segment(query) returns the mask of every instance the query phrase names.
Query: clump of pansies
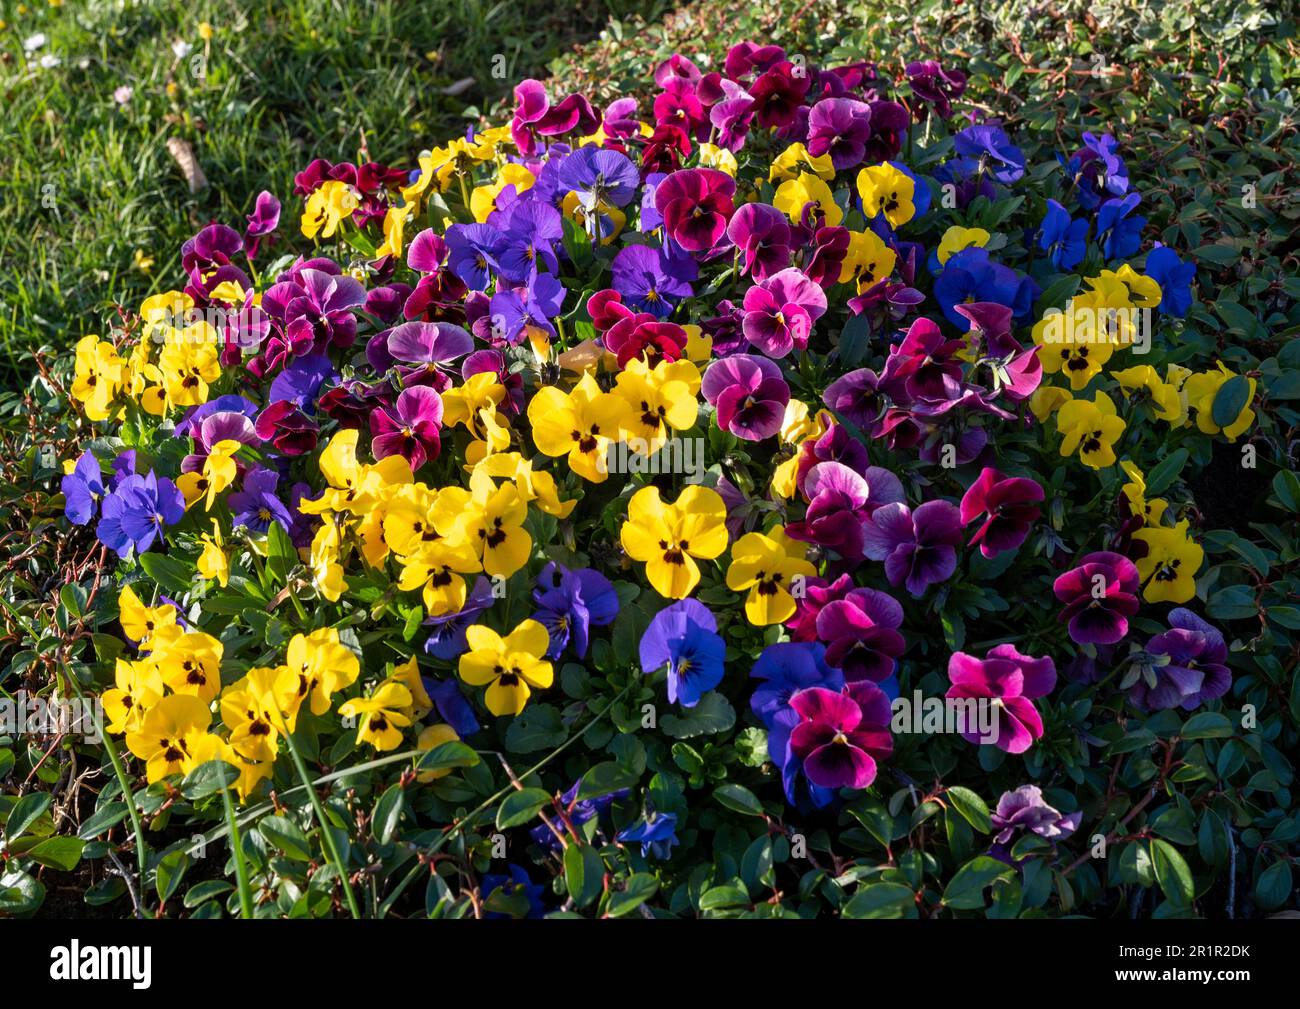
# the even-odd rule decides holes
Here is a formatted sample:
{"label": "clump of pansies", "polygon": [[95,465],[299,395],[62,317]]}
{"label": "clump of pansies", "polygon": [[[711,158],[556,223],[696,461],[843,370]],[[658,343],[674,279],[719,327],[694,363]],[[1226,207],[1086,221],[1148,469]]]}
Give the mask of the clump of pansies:
{"label": "clump of pansies", "polygon": [[[1149,236],[1117,136],[1088,134],[1048,172],[1035,171],[1001,123],[963,120],[946,156],[921,171],[919,122],[952,117],[966,85],[960,70],[917,62],[896,82],[868,63],[814,67],[774,46],[744,44],[709,71],[678,55],[656,70],[653,99],[620,98],[606,108],[523,81],[509,122],[453,138],[404,166],[311,162],[281,199],[260,193],[244,226],[210,223],[182,248],[178,286],[141,304],[124,333],[77,344],[72,395],[104,433],[130,434],[130,449],[69,460],[62,486],[68,516],[121,559],[121,634],[128,640],[103,699],[111,722],[151,784],[219,757],[240,770],[240,795],[262,795],[300,719],[343,725],[374,752],[474,739],[584,676],[630,605],[646,615],[635,656],[656,697],[684,719],[728,700],[764,738],[772,795],[793,809],[827,808],[875,785],[896,757],[892,702],[920,680],[915,654],[946,676],[947,699],[991,706],[995,732],[962,731],[969,747],[1023,755],[1041,741],[1061,667],[1144,710],[1200,707],[1230,689],[1225,636],[1190,609],[1203,557],[1188,504],[1147,495],[1145,477],[1163,438],[1239,438],[1253,423],[1254,382],[1221,362],[1145,364],[1147,352],[1169,345],[1192,300],[1196,268]],[[1029,601],[1043,618],[979,648],[946,646],[938,626],[954,584],[1046,565],[1053,573]],[[1079,824],[1027,785],[1002,797],[994,820],[1000,852],[1022,827],[1045,838],[1066,837]],[[646,805],[616,835],[650,859],[674,859],[680,814]],[[1066,466],[1094,497],[1087,525],[1067,526],[1053,471]],[[233,633],[241,603],[286,614],[292,634]],[[1010,193],[1026,197],[1015,225],[981,228],[977,210]],[[576,802],[572,788],[563,803],[578,822],[607,817],[610,800]],[[147,559],[162,554],[189,585],[163,592]],[[519,865],[491,887],[538,898]],[[1133,627],[1140,614],[1168,628],[1139,644]],[[1063,305],[1043,305],[1047,289],[1072,291]]]}

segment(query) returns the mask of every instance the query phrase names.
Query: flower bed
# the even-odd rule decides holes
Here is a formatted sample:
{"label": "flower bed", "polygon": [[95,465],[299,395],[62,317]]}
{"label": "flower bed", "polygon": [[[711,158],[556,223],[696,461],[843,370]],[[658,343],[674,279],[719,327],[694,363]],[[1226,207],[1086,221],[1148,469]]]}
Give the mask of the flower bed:
{"label": "flower bed", "polygon": [[[1259,377],[1183,328],[1199,292],[1192,251],[1156,239],[1142,214],[1145,179],[1125,160],[1123,134],[1094,133],[1038,162],[998,122],[958,120],[967,77],[949,64],[914,62],[894,81],[868,63],[819,67],[778,47],[744,43],[711,72],[680,56],[655,68],[653,101],[591,102],[521,82],[511,120],[421,153],[415,170],[313,161],[294,179],[294,207],[262,192],[241,229],[214,222],[185,244],[176,290],[147,299],[111,337],[78,343],[71,394],[104,434],[65,469],[66,516],[119,558],[111,601],[96,608],[98,661],[71,690],[101,694],[116,781],[98,797],[104,834],[129,816],[140,868],[167,911],[182,900],[188,914],[496,916],[664,914],[906,916],[1115,912],[1125,886],[1151,890],[1155,914],[1192,915],[1220,884],[1239,812],[1290,783],[1259,710],[1285,683],[1281,657],[1262,633],[1243,645],[1231,623],[1286,604],[1207,559],[1192,474],[1223,458],[1248,482],[1257,467]],[[1265,910],[1289,899],[1290,863],[1261,846],[1253,898]],[[1216,543],[1264,572],[1293,548],[1223,533]],[[1272,485],[1283,510],[1300,507],[1300,480],[1282,471]],[[185,838],[244,838],[204,863]],[[1249,767],[1250,785],[1216,787]]]}

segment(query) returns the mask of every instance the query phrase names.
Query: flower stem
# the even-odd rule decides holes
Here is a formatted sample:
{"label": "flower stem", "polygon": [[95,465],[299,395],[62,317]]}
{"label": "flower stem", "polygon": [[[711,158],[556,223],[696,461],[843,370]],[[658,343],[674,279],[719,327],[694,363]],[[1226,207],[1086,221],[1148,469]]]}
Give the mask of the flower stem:
{"label": "flower stem", "polygon": [[285,732],[285,737],[297,772],[306,787],[308,796],[321,831],[324,845],[335,869],[339,875],[345,898],[353,919],[359,919],[361,915],[347,875],[346,868],[336,846],[334,837],[330,831],[323,806],[316,792],[292,733]]}
{"label": "flower stem", "polygon": [[234,807],[230,794],[230,787],[222,788],[222,793],[225,815],[229,828],[229,842],[234,862],[241,909],[241,916],[246,919],[254,918],[253,904],[247,866],[242,848],[242,840],[235,817]]}

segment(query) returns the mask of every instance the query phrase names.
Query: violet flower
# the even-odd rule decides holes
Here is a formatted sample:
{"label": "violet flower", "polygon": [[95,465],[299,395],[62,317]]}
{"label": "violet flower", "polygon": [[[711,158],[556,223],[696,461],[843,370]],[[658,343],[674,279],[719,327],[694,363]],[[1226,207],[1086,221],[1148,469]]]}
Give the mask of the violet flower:
{"label": "violet flower", "polygon": [[875,780],[878,762],[892,754],[893,742],[889,728],[891,707],[888,697],[871,683],[848,684],[843,693],[812,686],[794,694],[789,703],[801,720],[790,733],[790,749],[802,762],[804,772],[811,784],[830,789],[864,789]]}
{"label": "violet flower", "polygon": [[609,625],[619,612],[619,598],[611,582],[602,574],[590,568],[570,570],[551,560],[539,573],[533,595],[539,611],[533,616],[549,631],[550,643],[547,654],[552,660],[558,659],[570,644],[577,659],[586,658],[590,628]]}
{"label": "violet flower", "polygon": [[672,172],[655,189],[655,207],[662,216],[666,232],[687,252],[706,252],[714,248],[723,237],[734,209],[735,181],[726,173],[712,169],[697,168]]}
{"label": "violet flower", "polygon": [[838,461],[825,461],[811,467],[803,482],[802,492],[810,499],[803,520],[787,523],[786,534],[793,539],[816,544],[834,551],[847,561],[860,561],[866,555],[866,531],[870,516],[880,508],[903,499],[902,487],[896,476],[880,467],[868,467],[863,474]]}
{"label": "violet flower", "polygon": [[790,397],[789,388],[778,365],[768,359],[748,354],[737,354],[712,362],[703,377],[702,391],[707,401],[716,407],[718,427],[746,441],[761,441],[776,434],[780,429]]}
{"label": "violet flower", "polygon": [[751,344],[769,356],[780,359],[796,348],[802,350],[807,347],[813,325],[826,312],[827,302],[824,290],[799,269],[789,268],[770,276],[748,290],[744,297],[743,332]]}
{"label": "violet flower", "polygon": [[744,204],[736,210],[727,228],[728,237],[741,253],[741,272],[761,282],[790,266],[792,235],[786,216],[771,205],[756,202]]}
{"label": "violet flower", "polygon": [[1191,711],[1206,702],[1224,696],[1231,684],[1231,672],[1226,664],[1228,649],[1222,633],[1187,609],[1180,607],[1171,611],[1168,618],[1170,630],[1152,637],[1145,648],[1148,655],[1165,659],[1164,664],[1150,663],[1130,672],[1120,686],[1128,689],[1130,698],[1139,709],[1156,710],[1177,707]]}
{"label": "violet flower", "polygon": [[812,157],[819,157],[829,153],[835,171],[850,169],[862,163],[865,156],[867,142],[871,136],[871,108],[867,103],[849,98],[825,98],[813,107],[809,116],[807,150]]}
{"label": "violet flower", "polygon": [[816,620],[816,630],[819,638],[827,643],[826,662],[843,670],[847,682],[867,680],[880,684],[894,673],[897,659],[906,648],[905,640],[897,629],[903,622],[903,607],[888,594],[869,588],[854,588],[841,599],[833,600],[821,608]]}
{"label": "violet flower", "polygon": [[427,386],[414,386],[401,391],[393,407],[381,407],[370,414],[369,425],[373,439],[371,448],[376,460],[395,455],[401,455],[407,460],[413,472],[419,470],[427,461],[437,458],[440,451],[440,431],[443,412],[442,399],[435,390]]}
{"label": "violet flower", "polygon": [[1010,855],[1011,844],[1020,832],[1027,831],[1048,840],[1057,841],[1067,838],[1076,831],[1083,815],[1080,810],[1065,816],[1044,801],[1040,788],[1033,785],[1024,785],[1012,791],[1004,791],[990,817],[995,832],[990,855],[1009,864],[1015,864]]}
{"label": "violet flower", "polygon": [[1042,719],[1032,701],[1051,692],[1056,682],[1055,664],[1050,657],[1036,658],[1019,653],[1011,643],[993,647],[983,661],[964,652],[955,652],[949,660],[948,675],[952,685],[945,696],[952,699],[975,699],[993,703],[997,716],[992,739],[981,737],[978,726],[967,725],[961,733],[967,741],[980,745],[992,744],[1006,752],[1016,754],[1024,752],[1043,734]]}
{"label": "violet flower", "polygon": [[1122,554],[1099,550],[1084,556],[1074,568],[1057,577],[1053,586],[1054,593],[1065,606],[1057,619],[1067,623],[1070,637],[1079,644],[1099,645],[1114,644],[1122,640],[1128,633],[1128,621],[1139,609],[1138,593],[1140,586],[1140,576],[1134,563]]}
{"label": "violet flower", "polygon": [[870,559],[885,562],[885,573],[892,586],[903,584],[912,595],[919,598],[929,586],[945,581],[956,570],[957,550],[962,540],[959,508],[946,501],[932,499],[913,510],[901,503],[887,504],[875,510],[864,527],[865,553]]}
{"label": "violet flower", "polygon": [[978,544],[984,557],[993,557],[1004,551],[1017,549],[1027,536],[1030,526],[1042,514],[1036,504],[1044,499],[1044,490],[1036,481],[1026,478],[1007,478],[998,470],[986,467],[962,497],[960,508],[961,524],[965,526],[983,516],[984,520],[970,540],[972,546]]}
{"label": "violet flower", "polygon": [[275,493],[279,478],[276,472],[266,468],[256,467],[246,472],[241,490],[231,494],[226,501],[232,513],[234,527],[244,526],[258,534],[266,533],[272,521],[277,521],[287,533],[293,525],[293,518],[288,509]]}

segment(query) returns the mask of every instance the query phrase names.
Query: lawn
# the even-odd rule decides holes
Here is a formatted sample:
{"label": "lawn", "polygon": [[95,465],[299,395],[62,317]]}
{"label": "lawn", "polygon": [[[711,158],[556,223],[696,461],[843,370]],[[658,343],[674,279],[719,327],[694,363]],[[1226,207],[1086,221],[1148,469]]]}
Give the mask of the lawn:
{"label": "lawn", "polygon": [[[115,303],[133,305],[160,286],[178,265],[181,243],[211,219],[240,220],[262,188],[285,197],[293,176],[312,158],[374,160],[410,168],[418,151],[461,129],[521,78],[543,73],[546,62],[629,11],[654,18],[662,0],[584,0],[571,4],[445,0],[427,4],[354,0],[296,0],[246,3],[106,2],[51,4],[0,4],[0,89],[6,110],[0,121],[0,262],[0,381],[6,390],[25,385],[32,369],[22,355],[39,347],[66,349],[81,336],[104,331]],[[169,140],[187,143],[208,185],[194,192],[168,149]]]}

